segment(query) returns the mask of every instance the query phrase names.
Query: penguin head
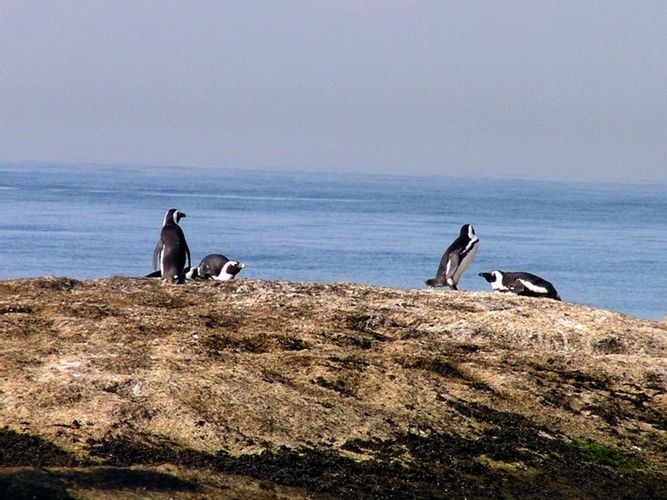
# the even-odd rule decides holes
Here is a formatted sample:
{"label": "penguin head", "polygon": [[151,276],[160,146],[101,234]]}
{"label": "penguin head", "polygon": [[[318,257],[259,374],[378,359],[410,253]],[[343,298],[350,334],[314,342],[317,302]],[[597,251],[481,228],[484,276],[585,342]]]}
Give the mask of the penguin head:
{"label": "penguin head", "polygon": [[484,272],[480,272],[482,273],[478,273],[478,277],[479,276],[483,278],[488,282],[490,283],[490,282],[494,281],[495,278],[493,277],[492,273]]}
{"label": "penguin head", "polygon": [[218,279],[227,280],[233,279],[241,270],[245,268],[245,264],[237,261],[233,261],[229,260],[231,261],[226,262],[223,267],[219,275]]}
{"label": "penguin head", "polygon": [[466,236],[470,239],[471,239],[475,236],[475,232],[474,228],[472,224],[466,224],[461,227],[460,234],[461,237]]}
{"label": "penguin head", "polygon": [[492,271],[489,273],[479,273],[479,275],[487,281],[488,281],[492,289],[496,291],[506,292],[508,289],[503,283],[503,271]]}
{"label": "penguin head", "polygon": [[172,223],[178,225],[180,220],[185,217],[187,217],[185,213],[179,211],[178,209],[173,208],[169,209],[165,215],[163,225],[171,224]]}
{"label": "penguin head", "polygon": [[500,284],[500,283],[503,279],[503,272],[501,271],[492,271],[489,273],[479,273],[479,275],[487,281],[493,286],[495,284]]}

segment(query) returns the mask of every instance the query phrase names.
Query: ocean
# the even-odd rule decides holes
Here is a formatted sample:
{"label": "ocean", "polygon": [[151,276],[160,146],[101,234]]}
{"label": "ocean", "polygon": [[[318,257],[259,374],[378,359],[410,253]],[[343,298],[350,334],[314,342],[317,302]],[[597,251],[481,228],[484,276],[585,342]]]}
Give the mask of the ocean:
{"label": "ocean", "polygon": [[477,258],[463,277],[458,288],[475,291],[491,289],[477,273],[495,269],[532,272],[554,283],[564,301],[590,305],[656,321],[667,315],[667,185],[570,183],[437,177],[260,171],[163,167],[36,165],[0,165],[0,279],[53,275],[84,279],[118,276],[143,276],[151,271],[151,258],[166,210],[173,207],[188,214],[182,223],[195,264],[208,253],[221,253],[248,265],[238,277],[297,281],[348,282],[404,288],[425,288],[424,280],[434,276],[442,254],[465,223],[473,223],[481,243]]}

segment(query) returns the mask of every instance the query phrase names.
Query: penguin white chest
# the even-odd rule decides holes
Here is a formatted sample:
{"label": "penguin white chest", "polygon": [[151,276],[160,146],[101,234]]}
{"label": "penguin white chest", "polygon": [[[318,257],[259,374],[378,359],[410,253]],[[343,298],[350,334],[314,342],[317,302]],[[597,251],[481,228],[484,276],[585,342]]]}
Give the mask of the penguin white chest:
{"label": "penguin white chest", "polygon": [[463,258],[460,262],[457,268],[452,277],[454,282],[457,283],[459,282],[462,275],[468,268],[472,263],[478,251],[478,241],[480,240],[475,239],[470,242],[469,246],[470,248]]}
{"label": "penguin white chest", "polygon": [[234,278],[235,277],[231,274],[227,273],[225,270],[221,270],[221,272],[217,275],[213,275],[213,279],[217,281],[226,281]]}

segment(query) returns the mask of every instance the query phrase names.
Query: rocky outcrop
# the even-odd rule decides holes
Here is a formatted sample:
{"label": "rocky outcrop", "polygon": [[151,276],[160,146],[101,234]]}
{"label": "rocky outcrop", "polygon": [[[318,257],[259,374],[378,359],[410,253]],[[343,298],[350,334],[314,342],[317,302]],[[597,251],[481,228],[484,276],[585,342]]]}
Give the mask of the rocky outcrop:
{"label": "rocky outcrop", "polygon": [[389,289],[348,284],[317,284],[244,280],[164,285],[160,280],[119,278],[80,282],[63,277],[0,282],[0,488],[18,495],[44,491],[51,495],[113,495],[137,489],[157,497],[196,498],[219,495],[242,498],[326,495],[371,498],[473,496],[607,496],[654,497],[667,495],[667,326],[581,305],[502,294]]}

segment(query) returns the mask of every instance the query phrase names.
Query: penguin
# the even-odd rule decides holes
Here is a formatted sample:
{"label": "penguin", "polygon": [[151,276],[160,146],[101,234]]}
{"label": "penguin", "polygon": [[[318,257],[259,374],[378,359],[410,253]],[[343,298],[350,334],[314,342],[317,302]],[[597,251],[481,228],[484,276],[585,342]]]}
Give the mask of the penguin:
{"label": "penguin", "polygon": [[478,275],[490,283],[494,291],[509,292],[524,296],[548,298],[560,301],[561,299],[555,287],[549,282],[540,277],[530,273],[524,272],[506,272],[498,270],[480,273]]}
{"label": "penguin", "polygon": [[477,254],[479,243],[479,239],[475,234],[474,226],[470,224],[466,224],[461,227],[459,236],[446,250],[441,259],[435,278],[426,280],[427,286],[437,287],[448,286],[453,290],[458,290],[457,286],[463,274],[471,264]]}
{"label": "penguin", "polygon": [[197,269],[198,278],[207,279],[211,278],[218,281],[225,281],[233,279],[241,270],[245,268],[245,264],[238,261],[230,260],[225,256],[220,254],[210,254],[203,258]]}
{"label": "penguin", "polygon": [[190,251],[188,246],[182,229],[179,225],[179,221],[187,215],[174,208],[167,210],[164,219],[159,240],[155,248],[153,255],[153,269],[159,269],[163,280],[167,282],[171,282],[184,283],[185,279],[186,259],[187,261],[187,267],[191,267],[191,262]]}

